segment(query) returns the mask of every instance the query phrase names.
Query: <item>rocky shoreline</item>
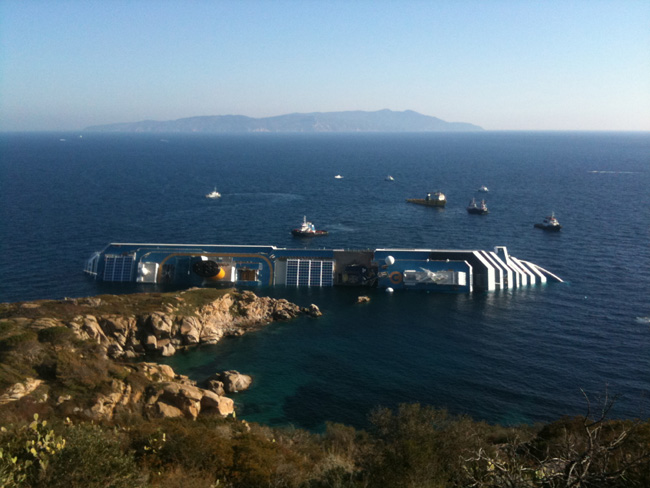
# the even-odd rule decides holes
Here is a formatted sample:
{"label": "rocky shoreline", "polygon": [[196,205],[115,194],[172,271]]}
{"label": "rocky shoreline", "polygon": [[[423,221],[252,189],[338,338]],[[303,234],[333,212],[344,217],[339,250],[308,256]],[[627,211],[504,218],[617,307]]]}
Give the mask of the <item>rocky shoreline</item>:
{"label": "rocky shoreline", "polygon": [[[225,336],[238,336],[274,321],[283,320],[290,320],[304,314],[316,317],[322,314],[317,306],[312,304],[309,308],[302,308],[283,299],[260,297],[249,291],[238,293],[229,293],[211,302],[197,308],[190,314],[183,310],[185,292],[181,292],[174,298],[177,304],[166,303],[163,310],[143,315],[102,315],[84,314],[76,317],[66,325],[74,330],[80,338],[96,341],[106,348],[107,354],[113,358],[134,358],[149,353],[159,353],[163,356],[172,356],[178,349],[199,344],[215,344]],[[96,303],[100,298],[82,300],[80,304],[89,303]]]}
{"label": "rocky shoreline", "polygon": [[[149,418],[172,417],[196,418],[200,413],[214,413],[224,416],[234,414],[234,401],[225,395],[244,390],[250,386],[252,379],[235,371],[217,372],[200,384],[174,372],[171,367],[148,361],[135,363],[133,359],[173,355],[179,350],[201,344],[215,344],[224,337],[241,335],[275,321],[291,320],[301,315],[316,317],[322,315],[317,306],[301,307],[286,300],[259,297],[250,291],[191,289],[175,293],[104,296],[53,301],[49,300],[0,305],[0,320],[3,326],[3,334],[0,338],[3,363],[10,363],[18,357],[15,349],[8,348],[7,344],[22,343],[15,338],[30,333],[39,339],[30,347],[41,356],[56,357],[60,363],[64,356],[79,369],[78,375],[81,381],[87,372],[101,367],[96,365],[104,361],[110,363],[101,365],[108,372],[101,381],[94,380],[90,393],[78,394],[75,388],[62,388],[57,380],[65,381],[57,369],[66,370],[59,364],[54,365],[55,373],[24,377],[5,388],[0,397],[0,405],[23,401],[30,401],[49,406],[60,415],[81,417],[94,420],[111,420],[119,413],[137,413]],[[34,364],[33,371],[46,371],[42,364]],[[5,386],[8,379],[0,377]],[[87,345],[82,353],[80,344]]]}

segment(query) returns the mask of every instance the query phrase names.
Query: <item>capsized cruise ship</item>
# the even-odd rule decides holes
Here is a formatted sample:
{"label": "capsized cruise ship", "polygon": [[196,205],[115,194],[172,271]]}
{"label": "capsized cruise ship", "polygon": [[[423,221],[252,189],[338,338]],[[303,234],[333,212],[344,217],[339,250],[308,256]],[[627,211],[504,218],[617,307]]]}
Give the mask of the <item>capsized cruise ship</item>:
{"label": "capsized cruise ship", "polygon": [[338,249],[297,249],[257,246],[193,244],[111,243],[103,251],[94,253],[86,263],[85,272],[98,280],[106,282],[130,282],[187,286],[270,286],[315,287],[346,286],[375,287],[393,290],[417,290],[464,293],[509,289],[563,280],[548,271],[532,263],[510,256],[505,246],[497,246],[494,251],[474,250],[391,249],[358,250]]}

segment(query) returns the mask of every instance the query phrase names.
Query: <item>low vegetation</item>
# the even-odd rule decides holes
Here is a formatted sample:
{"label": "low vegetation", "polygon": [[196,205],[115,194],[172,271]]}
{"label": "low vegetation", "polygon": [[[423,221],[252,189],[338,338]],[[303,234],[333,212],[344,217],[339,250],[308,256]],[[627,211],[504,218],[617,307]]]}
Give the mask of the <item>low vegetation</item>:
{"label": "low vegetation", "polygon": [[19,421],[4,425],[0,434],[0,485],[7,487],[178,487],[330,487],[650,487],[650,423],[583,418],[565,418],[544,426],[500,427],[451,416],[443,411],[414,404],[400,406],[397,411],[381,409],[373,413],[370,429],[364,431],[338,424],[329,424],[324,433],[317,434],[295,429],[274,429],[229,418],[201,417],[195,421],[184,419],[147,420],[139,417],[122,418],[109,424],[78,423],[54,418],[49,423],[35,414],[31,422]]}
{"label": "low vegetation", "polygon": [[155,293],[148,293],[125,295],[101,295],[94,297],[74,299],[52,300],[40,300],[31,302],[5,303],[0,303],[0,335],[11,320],[7,319],[18,316],[28,319],[46,319],[54,317],[62,321],[68,321],[77,315],[91,312],[96,315],[144,315],[163,309],[168,305],[174,307],[179,314],[190,315],[199,308],[234,290],[223,288],[197,288],[185,292]]}
{"label": "low vegetation", "polygon": [[[52,308],[60,306],[63,314],[76,312],[69,303],[39,305],[35,308],[10,304],[30,321],[18,320],[6,304],[0,306],[0,394],[16,383],[32,378],[34,390],[18,399],[6,400],[0,408],[0,487],[142,487],[319,488],[526,487],[554,488],[559,487],[650,487],[650,421],[614,420],[608,418],[613,402],[606,400],[596,409],[585,396],[586,413],[583,417],[563,418],[545,425],[506,427],[484,423],[419,404],[404,404],[395,410],[379,408],[370,414],[367,430],[331,423],[320,434],[292,428],[277,429],[217,415],[201,415],[195,420],[184,418],[152,419],[135,409],[122,408],[109,420],[89,421],[83,414],[84,403],[115,381],[124,381],[135,391],[145,391],[149,380],[126,364],[108,358],[98,344],[80,340],[59,322],[48,322]],[[126,297],[115,302],[126,310],[137,303]],[[152,311],[167,297],[161,295],[150,298]],[[208,290],[190,301],[215,299]],[[25,327],[36,319],[37,327]],[[108,303],[111,298],[101,297],[101,302]]]}

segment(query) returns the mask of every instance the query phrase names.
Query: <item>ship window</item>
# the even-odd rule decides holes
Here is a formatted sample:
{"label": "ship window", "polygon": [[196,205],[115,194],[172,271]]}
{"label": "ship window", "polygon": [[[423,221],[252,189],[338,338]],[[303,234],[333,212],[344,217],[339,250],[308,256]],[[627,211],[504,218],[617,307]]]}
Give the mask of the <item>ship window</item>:
{"label": "ship window", "polygon": [[109,282],[127,282],[133,280],[134,255],[123,255],[119,256],[111,255],[106,255],[105,258],[103,280]]}
{"label": "ship window", "polygon": [[322,262],[312,262],[310,268],[310,276],[309,285],[312,286],[321,286],[321,284]]}
{"label": "ship window", "polygon": [[287,260],[286,283],[288,285],[294,285],[294,286],[298,284],[298,260]]}
{"label": "ship window", "polygon": [[308,260],[290,259],[287,260],[286,277],[286,284],[290,286],[332,286],[333,282],[333,261]]}
{"label": "ship window", "polygon": [[300,261],[299,263],[298,286],[309,286],[310,266],[310,261]]}
{"label": "ship window", "polygon": [[238,280],[241,281],[257,281],[257,270],[245,268],[241,268],[237,270],[238,276]]}
{"label": "ship window", "polygon": [[321,280],[322,278],[321,286],[333,286],[333,261],[324,261],[322,263]]}

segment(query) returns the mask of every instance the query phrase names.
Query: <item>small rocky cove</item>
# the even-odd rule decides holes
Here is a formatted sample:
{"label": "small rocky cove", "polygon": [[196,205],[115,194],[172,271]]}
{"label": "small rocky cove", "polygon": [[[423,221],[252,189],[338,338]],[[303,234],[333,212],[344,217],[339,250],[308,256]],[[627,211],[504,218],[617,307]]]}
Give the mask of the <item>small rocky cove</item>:
{"label": "small rocky cove", "polygon": [[[117,415],[130,412],[150,418],[174,417],[197,418],[200,414],[211,413],[226,416],[234,414],[234,402],[228,395],[249,388],[253,378],[235,371],[218,372],[198,383],[185,376],[176,374],[170,366],[155,363],[155,357],[170,356],[182,349],[202,344],[213,344],[225,337],[242,335],[276,321],[290,320],[302,315],[317,317],[322,314],[317,306],[301,307],[286,300],[260,297],[249,291],[192,289],[173,293],[103,296],[53,301],[49,300],[0,305],[0,350],[3,372],[0,376],[0,406],[27,400],[46,405],[58,414],[96,420],[111,420]],[[33,364],[24,364],[28,356]],[[87,391],[79,390],[86,384]]]}

